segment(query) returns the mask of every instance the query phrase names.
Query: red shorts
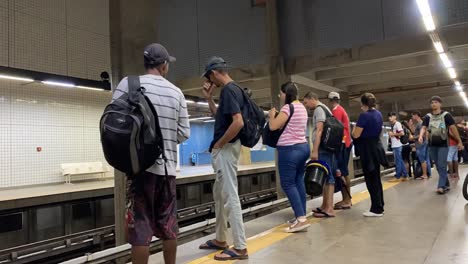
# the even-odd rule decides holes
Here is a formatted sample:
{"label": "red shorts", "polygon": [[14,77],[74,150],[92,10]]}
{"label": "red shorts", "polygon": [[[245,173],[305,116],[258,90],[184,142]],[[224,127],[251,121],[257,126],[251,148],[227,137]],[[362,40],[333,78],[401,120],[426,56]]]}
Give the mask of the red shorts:
{"label": "red shorts", "polygon": [[126,211],[127,235],[129,243],[133,246],[148,246],[154,236],[163,240],[171,240],[176,239],[178,231],[176,197],[176,176],[163,176],[145,172],[142,176],[127,180]]}

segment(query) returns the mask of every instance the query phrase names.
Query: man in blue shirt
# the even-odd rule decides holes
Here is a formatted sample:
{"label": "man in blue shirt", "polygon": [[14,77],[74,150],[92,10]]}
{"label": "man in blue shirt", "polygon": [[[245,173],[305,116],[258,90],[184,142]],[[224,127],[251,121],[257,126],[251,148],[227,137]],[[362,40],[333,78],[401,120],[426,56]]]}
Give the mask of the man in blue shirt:
{"label": "man in blue shirt", "polygon": [[[215,250],[224,249],[222,253],[215,255],[215,260],[225,260],[248,259],[246,239],[242,215],[242,210],[238,194],[237,169],[241,146],[239,138],[239,132],[243,128],[244,124],[241,112],[244,103],[243,94],[243,89],[232,80],[228,73],[228,68],[226,63],[221,57],[213,57],[208,61],[203,75],[207,80],[203,86],[203,93],[208,101],[210,110],[215,117],[214,138],[210,146],[210,150],[212,157],[212,163],[216,176],[215,182],[213,188],[213,195],[215,203],[216,223],[216,238],[208,241],[204,244],[200,246],[200,249],[211,249]],[[234,247],[230,249],[226,241],[227,237],[227,221],[229,221],[232,232]],[[218,107],[214,102],[212,97],[214,89],[222,87]]]}

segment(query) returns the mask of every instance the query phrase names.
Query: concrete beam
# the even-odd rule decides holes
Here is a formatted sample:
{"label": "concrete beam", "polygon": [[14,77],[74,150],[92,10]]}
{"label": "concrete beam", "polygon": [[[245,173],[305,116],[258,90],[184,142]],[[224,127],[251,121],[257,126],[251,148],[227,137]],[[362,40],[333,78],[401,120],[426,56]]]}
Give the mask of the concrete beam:
{"label": "concrete beam", "polygon": [[[323,67],[337,67],[348,64],[358,65],[364,63],[384,61],[391,59],[398,59],[408,57],[413,57],[426,54],[430,54],[434,52],[434,48],[427,34],[414,36],[365,45],[345,49],[323,50],[317,50],[314,55],[308,55],[300,57],[290,58],[286,59],[286,72],[290,74],[295,74],[309,71]],[[466,34],[468,25],[440,29],[439,32],[449,48],[466,47],[468,42],[468,34]]]}
{"label": "concrete beam", "polygon": [[291,78],[292,81],[299,84],[315,89],[323,91],[329,92],[333,91],[338,92],[344,91],[344,89],[341,89],[327,85],[322,83],[308,78],[301,75],[292,75]]}
{"label": "concrete beam", "polygon": [[[251,65],[230,69],[229,73],[232,78],[236,81],[241,83],[248,81],[254,81],[268,79],[270,74],[269,71],[269,64],[260,64],[258,65]],[[174,84],[180,88],[183,91],[199,90],[205,79],[199,76],[195,77],[175,81]]]}
{"label": "concrete beam", "polygon": [[[434,66],[430,65],[416,68],[382,73],[345,78],[338,79],[334,81],[335,86],[340,87],[345,87],[351,85],[380,82],[413,78],[424,76],[428,76],[440,74],[446,74],[446,77],[441,80],[448,80],[449,78],[448,74],[445,68],[440,65]],[[468,61],[463,61],[455,64],[455,68],[459,71],[463,71],[468,70]]]}
{"label": "concrete beam", "polygon": [[[450,82],[450,79],[446,72],[425,76],[395,80],[385,81],[380,80],[370,83],[355,85],[348,86],[349,92],[353,94],[357,94],[368,91],[376,91],[389,88],[396,87],[408,86],[412,85],[435,84],[439,83]],[[457,71],[457,72],[463,82],[463,76],[468,76],[468,71],[461,71]]]}
{"label": "concrete beam", "polygon": [[403,58],[399,60],[395,60],[372,63],[354,66],[349,66],[315,72],[316,78],[318,81],[331,80],[341,78],[358,76],[371,74],[384,73],[393,71],[398,70],[403,70],[416,68],[427,65],[435,65],[439,63],[439,59],[437,54],[428,54],[419,56],[407,58]]}

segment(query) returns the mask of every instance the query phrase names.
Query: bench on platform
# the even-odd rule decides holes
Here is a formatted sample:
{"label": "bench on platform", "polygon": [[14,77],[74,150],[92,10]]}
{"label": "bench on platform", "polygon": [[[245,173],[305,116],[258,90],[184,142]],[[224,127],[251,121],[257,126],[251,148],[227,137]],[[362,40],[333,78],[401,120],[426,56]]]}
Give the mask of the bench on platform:
{"label": "bench on platform", "polygon": [[65,183],[70,184],[71,184],[71,177],[78,175],[93,174],[101,174],[101,179],[103,179],[106,172],[109,172],[110,170],[109,166],[108,166],[102,162],[85,162],[81,163],[67,163],[61,164],[61,172],[64,177],[66,177],[65,182]]}

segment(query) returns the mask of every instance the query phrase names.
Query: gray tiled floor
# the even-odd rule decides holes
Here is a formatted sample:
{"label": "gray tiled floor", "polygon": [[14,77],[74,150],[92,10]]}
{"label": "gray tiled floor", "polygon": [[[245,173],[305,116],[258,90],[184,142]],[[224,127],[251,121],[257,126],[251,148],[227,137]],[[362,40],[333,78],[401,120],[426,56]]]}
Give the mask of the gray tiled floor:
{"label": "gray tiled floor", "polygon": [[[362,212],[369,208],[369,199],[355,205],[352,209],[339,213],[336,218],[323,220],[312,225],[306,233],[295,234],[251,255],[249,261],[240,261],[237,263],[266,263],[270,264],[281,263],[368,263],[377,264],[396,263],[420,264],[468,263],[468,240],[466,235],[468,231],[468,206],[461,193],[461,188],[464,176],[459,182],[452,182],[452,190],[446,195],[441,196],[435,193],[437,181],[437,176],[428,181],[413,181],[402,183],[385,191],[386,212],[384,217],[370,219],[362,217]],[[252,236],[282,223],[292,215],[290,208],[246,223],[247,236]],[[184,263],[203,256],[208,253],[197,250],[198,244],[208,238],[207,237],[180,246],[178,252],[178,263]],[[162,263],[160,253],[151,257],[151,263]],[[308,206],[309,210],[319,204],[319,200],[310,201]],[[363,190],[366,186],[360,185],[352,190],[358,192]],[[463,176],[468,172],[468,167],[463,167],[461,171]]]}

